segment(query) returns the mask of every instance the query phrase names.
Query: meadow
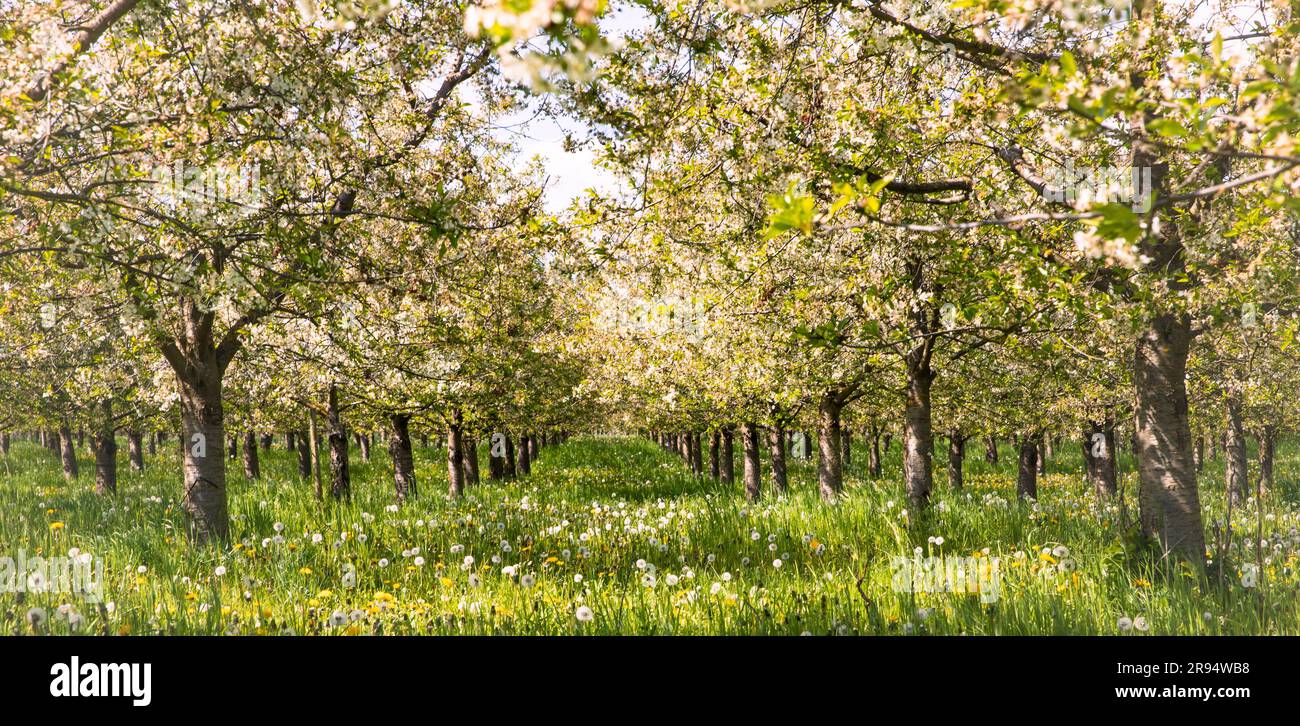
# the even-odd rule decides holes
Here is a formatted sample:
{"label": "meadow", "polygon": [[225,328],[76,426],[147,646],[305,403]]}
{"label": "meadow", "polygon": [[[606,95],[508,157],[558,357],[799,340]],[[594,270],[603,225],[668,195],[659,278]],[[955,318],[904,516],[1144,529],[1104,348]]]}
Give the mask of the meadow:
{"label": "meadow", "polygon": [[[817,499],[814,462],[791,461],[791,492],[748,505],[739,490],[691,475],[676,457],[643,439],[588,436],[545,448],[530,477],[475,485],[460,501],[446,498],[445,450],[415,447],[420,493],[401,507],[395,505],[388,457],[376,446],[370,462],[353,461],[354,493],[350,503],[318,502],[280,442],[262,454],[262,478],[251,483],[230,467],[231,542],[200,547],[187,540],[175,448],[167,445],[137,473],[123,466],[116,496],[96,496],[87,478],[67,484],[51,454],[26,441],[14,443],[0,480],[0,557],[90,557],[103,563],[102,593],[60,593],[48,582],[0,592],[0,633],[344,635],[397,634],[700,634],[826,635],[1171,634],[1300,634],[1297,488],[1300,448],[1288,441],[1278,451],[1276,488],[1233,512],[1232,545],[1223,553],[1223,460],[1208,462],[1201,479],[1211,575],[1165,566],[1124,532],[1136,516],[1131,459],[1122,455],[1122,501],[1099,505],[1084,482],[1077,445],[1063,447],[1049,464],[1037,502],[1017,502],[1013,453],[1005,446],[998,466],[969,455],[965,489],[951,492],[940,480],[931,507],[920,516],[907,512],[897,442],[886,455],[883,475],[875,481],[864,476],[865,452],[855,449],[842,500],[831,507]],[[906,592],[895,579],[895,557],[922,558],[939,555],[998,561],[997,592]],[[1252,578],[1249,564],[1258,558],[1264,568]]]}

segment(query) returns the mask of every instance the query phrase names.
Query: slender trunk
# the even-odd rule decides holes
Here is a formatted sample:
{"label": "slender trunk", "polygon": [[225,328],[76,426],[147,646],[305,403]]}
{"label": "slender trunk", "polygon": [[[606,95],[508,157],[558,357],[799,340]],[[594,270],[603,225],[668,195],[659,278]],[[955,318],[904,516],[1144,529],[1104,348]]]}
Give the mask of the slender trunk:
{"label": "slender trunk", "polygon": [[745,496],[748,501],[756,501],[761,493],[761,477],[758,426],[754,423],[744,423],[742,427],[743,451],[744,464],[743,475]]}
{"label": "slender trunk", "polygon": [[836,392],[826,392],[821,397],[818,409],[818,446],[819,450],[818,469],[819,494],[824,501],[832,501],[839,495],[842,486],[841,439],[841,402]]}
{"label": "slender trunk", "polygon": [[510,434],[506,432],[505,437],[505,455],[503,463],[503,473],[506,479],[516,479],[516,453],[514,441]]}
{"label": "slender trunk", "polygon": [[370,460],[370,436],[368,432],[364,434],[357,434],[356,438],[360,451],[362,463],[368,463]]}
{"label": "slender trunk", "polygon": [[529,440],[530,434],[525,433],[520,435],[519,444],[517,448],[517,452],[516,471],[519,476],[527,476],[531,474],[531,464]]}
{"label": "slender trunk", "polygon": [[1266,493],[1274,486],[1274,466],[1277,436],[1277,426],[1273,424],[1267,424],[1261,429],[1259,437],[1259,480],[1258,487],[1262,493]]}
{"label": "slender trunk", "polygon": [[112,400],[105,398],[100,403],[99,420],[96,428],[92,435],[96,472],[96,492],[102,495],[115,493],[117,480],[117,446],[113,418]]}
{"label": "slender trunk", "polygon": [[303,481],[307,481],[311,477],[312,469],[312,459],[308,434],[306,431],[301,431],[295,436],[296,444],[299,476]]}
{"label": "slender trunk", "polygon": [[710,460],[710,472],[711,478],[715,481],[720,480],[720,462],[721,432],[715,429],[710,436],[709,458]]}
{"label": "slender trunk", "polygon": [[65,422],[60,428],[58,437],[60,458],[64,477],[68,481],[74,481],[78,478],[79,474],[75,443],[69,425]]}
{"label": "slender trunk", "polygon": [[321,444],[319,430],[316,420],[316,414],[313,410],[309,415],[309,444],[311,463],[311,473],[313,481],[315,497],[318,501],[322,501],[324,497],[324,488],[320,455]]}
{"label": "slender trunk", "polygon": [[128,459],[130,467],[132,471],[142,471],[144,467],[144,456],[143,451],[144,437],[140,431],[130,431],[127,433],[128,449]]}
{"label": "slender trunk", "polygon": [[998,450],[998,446],[996,437],[992,435],[985,436],[985,451],[984,458],[987,464],[996,465],[999,461]]}
{"label": "slender trunk", "polygon": [[468,487],[480,484],[477,440],[477,434],[469,433],[464,433],[462,437],[463,452],[462,461],[465,471],[465,484]]}
{"label": "slender trunk", "polygon": [[243,447],[243,466],[244,476],[251,481],[256,480],[260,478],[260,470],[259,455],[257,441],[255,434],[250,431],[244,434]]}
{"label": "slender trunk", "polygon": [[703,459],[701,434],[698,432],[692,432],[687,435],[690,441],[691,457],[691,468],[694,476],[703,476]]}
{"label": "slender trunk", "polygon": [[1018,463],[1017,494],[1022,499],[1037,499],[1038,453],[1038,441],[1036,435],[1024,435],[1019,438],[1018,445]]}
{"label": "slender trunk", "polygon": [[729,425],[721,431],[722,436],[719,471],[721,480],[724,484],[731,485],[735,484],[734,473],[734,429]]}
{"label": "slender trunk", "polygon": [[963,475],[963,468],[965,448],[967,437],[954,428],[948,432],[948,482],[951,490],[961,490],[964,482]]}
{"label": "slender trunk", "polygon": [[933,438],[931,426],[931,389],[934,377],[933,372],[927,369],[915,369],[910,373],[907,402],[905,411],[904,456],[904,477],[909,501],[916,510],[926,507],[932,488],[932,477]]}
{"label": "slender trunk", "polygon": [[881,439],[879,429],[873,427],[870,433],[870,444],[868,448],[868,473],[871,478],[879,478],[882,473]]}
{"label": "slender trunk", "polygon": [[162,436],[161,432],[154,432],[152,435],[148,436],[148,454],[151,458],[157,455],[157,447],[162,440]]}
{"label": "slender trunk", "polygon": [[330,451],[331,495],[336,500],[350,500],[351,493],[349,463],[348,440],[347,433],[341,418],[341,414],[338,402],[337,385],[331,384],[328,394],[328,438]]}
{"label": "slender trunk", "polygon": [[1038,453],[1037,457],[1038,475],[1043,476],[1047,474],[1046,468],[1048,456],[1050,455],[1050,446],[1044,434],[1040,433],[1037,439]]}
{"label": "slender trunk", "polygon": [[488,442],[489,452],[488,460],[489,468],[489,479],[495,481],[500,481],[504,479],[504,467],[505,447],[504,434],[498,433],[494,433],[489,436]]}
{"label": "slender trunk", "polygon": [[1149,506],[1142,513],[1143,528],[1148,535],[1157,537],[1166,551],[1176,553],[1201,566],[1204,562],[1205,546],[1196,476],[1191,459],[1191,438],[1185,382],[1186,366],[1191,340],[1191,322],[1187,315],[1162,314],[1154,317],[1139,338],[1135,350],[1134,383],[1136,391],[1136,431],[1139,480]]}
{"label": "slender trunk", "polygon": [[409,429],[409,415],[395,414],[390,417],[390,427],[388,450],[393,469],[396,497],[399,502],[404,502],[417,494],[417,487]]}
{"label": "slender trunk", "polygon": [[1225,401],[1226,415],[1226,430],[1225,449],[1227,456],[1225,475],[1226,492],[1234,505],[1240,504],[1246,496],[1248,488],[1248,466],[1247,447],[1242,414],[1243,402],[1241,392],[1235,391],[1228,394]]}
{"label": "slender trunk", "polygon": [[787,488],[787,479],[785,446],[786,440],[784,428],[778,425],[768,431],[768,442],[771,474],[772,492],[777,495],[783,494]]}
{"label": "slender trunk", "polygon": [[462,429],[463,417],[462,412],[455,408],[448,426],[446,442],[449,485],[449,497],[458,498],[463,495],[465,486],[463,463]]}
{"label": "slender trunk", "polygon": [[539,457],[539,451],[538,438],[535,434],[529,436],[528,441],[529,450],[530,468],[531,470],[531,462],[535,462]]}

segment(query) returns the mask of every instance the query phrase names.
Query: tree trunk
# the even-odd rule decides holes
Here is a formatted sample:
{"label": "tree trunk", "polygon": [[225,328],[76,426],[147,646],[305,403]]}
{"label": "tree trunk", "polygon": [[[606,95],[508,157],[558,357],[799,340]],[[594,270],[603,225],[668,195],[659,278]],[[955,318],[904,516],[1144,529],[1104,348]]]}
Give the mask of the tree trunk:
{"label": "tree trunk", "polygon": [[489,479],[493,481],[500,481],[504,479],[504,467],[505,449],[504,434],[498,433],[493,433],[489,435],[488,442],[489,454],[488,458],[489,470]]}
{"label": "tree trunk", "polygon": [[1039,476],[1045,476],[1047,472],[1046,467],[1050,449],[1050,445],[1047,440],[1045,434],[1039,433],[1037,441],[1038,450],[1037,463]]}
{"label": "tree trunk", "polygon": [[703,466],[702,435],[698,432],[692,432],[688,434],[690,442],[691,456],[691,467],[692,471],[695,476],[702,476],[704,472]]}
{"label": "tree trunk", "polygon": [[984,458],[987,464],[996,465],[999,461],[997,440],[995,436],[990,435],[985,437],[985,450]]}
{"label": "tree trunk", "polygon": [[758,426],[754,423],[744,423],[742,427],[743,450],[744,466],[743,472],[744,488],[746,499],[752,502],[757,500],[761,493],[761,477]]}
{"label": "tree trunk", "polygon": [[539,451],[538,438],[535,434],[528,437],[529,454],[530,464],[530,471],[531,469],[531,462],[535,462],[539,457]]}
{"label": "tree trunk", "polygon": [[730,425],[721,431],[722,444],[719,469],[721,481],[729,486],[735,484],[734,475],[734,429]]}
{"label": "tree trunk", "polygon": [[783,494],[787,488],[786,458],[785,449],[786,438],[784,428],[778,425],[768,431],[768,442],[771,474],[772,492],[777,495]]}
{"label": "tree trunk", "polygon": [[503,473],[506,479],[513,479],[517,477],[516,466],[516,453],[514,441],[510,434],[506,432],[505,437],[505,456],[503,462]]}
{"label": "tree trunk", "polygon": [[128,447],[128,459],[130,467],[132,471],[142,471],[144,467],[144,456],[143,451],[144,437],[140,431],[130,431],[127,433]]}
{"label": "tree trunk", "polygon": [[157,446],[161,443],[162,437],[161,432],[155,432],[148,437],[148,454],[151,458],[157,455]]}
{"label": "tree trunk", "polygon": [[92,435],[96,472],[96,493],[103,495],[116,493],[117,473],[117,447],[111,400],[106,398],[100,402],[99,419],[95,430]]}
{"label": "tree trunk", "polygon": [[1136,392],[1135,415],[1139,479],[1148,507],[1142,513],[1143,530],[1150,536],[1157,537],[1166,551],[1177,553],[1200,567],[1204,565],[1205,547],[1196,477],[1191,458],[1191,441],[1185,380],[1191,333],[1190,318],[1185,315],[1162,314],[1153,318],[1138,340],[1135,350],[1134,381]]}
{"label": "tree trunk", "polygon": [[832,501],[838,497],[842,486],[842,468],[840,447],[842,442],[840,417],[841,409],[841,402],[836,392],[826,392],[820,398],[818,410],[818,480],[820,497],[825,501]]}
{"label": "tree trunk", "polygon": [[303,431],[295,435],[296,443],[299,477],[304,481],[308,480],[311,476],[312,472],[312,459],[309,440],[307,432]]}
{"label": "tree trunk", "polygon": [[1115,444],[1116,440],[1114,422],[1108,417],[1104,422],[1090,422],[1084,433],[1083,450],[1086,474],[1089,482],[1098,498],[1105,499],[1115,496],[1118,492],[1116,457]]}
{"label": "tree trunk", "polygon": [[963,469],[965,446],[967,437],[954,428],[948,432],[948,482],[951,490],[961,490],[964,482],[963,475]]}
{"label": "tree trunk", "polygon": [[1267,424],[1261,429],[1259,437],[1259,488],[1262,494],[1267,492],[1274,486],[1274,466],[1277,436],[1277,426],[1273,424]]}
{"label": "tree trunk", "polygon": [[462,462],[465,469],[465,483],[467,487],[476,486],[480,483],[477,440],[477,434],[465,432],[462,436],[462,444],[464,448]]}
{"label": "tree trunk", "polygon": [[321,474],[320,455],[320,443],[315,411],[309,411],[308,429],[310,465],[315,497],[318,501],[323,501],[323,479]]}
{"label": "tree trunk", "polygon": [[78,464],[76,456],[76,448],[73,435],[68,424],[66,422],[60,427],[58,439],[60,457],[64,477],[68,481],[75,481],[79,475]]}
{"label": "tree trunk", "polygon": [[330,451],[331,495],[336,500],[351,500],[348,442],[347,432],[341,419],[341,414],[338,403],[337,385],[331,384],[328,394],[328,438]]}
{"label": "tree trunk", "polygon": [[934,375],[932,371],[924,368],[910,371],[907,401],[905,412],[904,453],[904,476],[909,502],[918,511],[926,506],[933,486],[932,477],[933,437],[931,425],[931,391]]}
{"label": "tree trunk", "polygon": [[186,376],[177,375],[181,422],[181,440],[184,475],[184,491],[183,506],[189,517],[192,536],[199,542],[227,539],[229,528],[227,501],[224,414],[221,371],[214,361],[207,361],[204,365],[190,367]]}
{"label": "tree trunk", "polygon": [[465,486],[463,462],[462,430],[463,416],[459,409],[455,409],[448,426],[446,442],[449,485],[449,497],[458,498],[463,495]]}
{"label": "tree trunk", "polygon": [[1248,493],[1248,465],[1247,446],[1242,415],[1243,402],[1241,393],[1235,391],[1228,394],[1225,401],[1226,425],[1225,449],[1227,456],[1227,463],[1225,471],[1225,482],[1227,495],[1235,506],[1240,504]]}
{"label": "tree trunk", "polygon": [[258,446],[256,435],[250,431],[244,434],[243,447],[243,460],[242,458],[244,476],[251,482],[260,478],[260,468]]}
{"label": "tree trunk", "polygon": [[519,476],[527,476],[531,474],[531,468],[530,447],[528,443],[531,434],[524,433],[520,435],[517,453],[516,470]]}
{"label": "tree trunk", "polygon": [[870,440],[868,448],[868,473],[871,478],[879,478],[882,473],[881,439],[879,429],[873,426],[870,432]]}
{"label": "tree trunk", "polygon": [[1037,499],[1038,453],[1038,435],[1024,435],[1019,438],[1018,445],[1018,463],[1017,494],[1022,499]]}
{"label": "tree trunk", "polygon": [[720,480],[720,462],[721,432],[715,429],[710,436],[709,458],[710,460],[710,472],[711,478],[715,481]]}
{"label": "tree trunk", "polygon": [[361,456],[362,462],[367,464],[370,460],[370,437],[369,433],[362,434],[358,433],[356,437]]}
{"label": "tree trunk", "polygon": [[388,450],[393,469],[396,497],[399,502],[404,502],[417,494],[417,487],[409,429],[409,415],[395,414],[390,417],[390,428]]}

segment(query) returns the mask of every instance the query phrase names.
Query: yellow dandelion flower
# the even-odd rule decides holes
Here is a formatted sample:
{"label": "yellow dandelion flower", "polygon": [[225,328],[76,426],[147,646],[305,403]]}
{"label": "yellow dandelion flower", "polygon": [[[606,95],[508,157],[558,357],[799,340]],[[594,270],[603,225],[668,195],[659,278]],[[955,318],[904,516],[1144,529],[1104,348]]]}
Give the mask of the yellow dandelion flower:
{"label": "yellow dandelion flower", "polygon": [[49,524],[50,531],[57,531],[61,530],[65,527],[65,523],[60,521],[56,521]]}
{"label": "yellow dandelion flower", "polygon": [[309,575],[313,574],[313,570],[309,567],[305,567],[300,568],[298,572],[303,575]]}

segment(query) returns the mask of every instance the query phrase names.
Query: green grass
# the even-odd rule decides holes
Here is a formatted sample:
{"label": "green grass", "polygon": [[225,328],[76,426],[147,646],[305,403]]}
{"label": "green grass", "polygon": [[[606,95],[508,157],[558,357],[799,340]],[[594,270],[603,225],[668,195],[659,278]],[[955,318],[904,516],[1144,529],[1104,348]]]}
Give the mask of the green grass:
{"label": "green grass", "polygon": [[[118,494],[107,498],[94,495],[92,462],[83,457],[81,481],[65,484],[53,456],[29,443],[16,442],[0,480],[0,557],[63,555],[74,547],[104,562],[103,605],[94,605],[76,594],[0,592],[0,633],[207,634],[235,633],[360,634],[1115,634],[1121,617],[1145,619],[1145,634],[1300,634],[1296,482],[1300,480],[1300,449],[1289,443],[1278,452],[1277,485],[1258,513],[1253,502],[1234,511],[1232,562],[1254,561],[1250,543],[1261,514],[1268,559],[1257,588],[1245,588],[1234,565],[1221,581],[1159,568],[1149,555],[1125,549],[1119,523],[1136,515],[1132,463],[1123,459],[1125,506],[1098,506],[1082,480],[1078,444],[1062,447],[1041,484],[1038,504],[1021,504],[1015,497],[1013,455],[1005,447],[998,467],[984,464],[982,445],[969,446],[966,489],[948,492],[937,461],[937,490],[928,512],[906,514],[896,440],[878,482],[864,477],[865,451],[855,450],[844,499],[831,507],[817,500],[811,463],[793,462],[790,494],[748,506],[738,490],[690,476],[675,457],[637,439],[581,438],[545,450],[529,478],[504,483],[484,482],[459,501],[447,501],[443,451],[417,450],[418,497],[396,512],[387,458],[378,446],[369,464],[353,449],[354,501],[318,503],[296,475],[296,460],[281,448],[262,453],[263,479],[249,483],[230,465],[231,543],[224,548],[191,546],[179,502],[179,461],[170,445],[136,474],[122,462]],[[893,557],[912,555],[918,547],[923,555],[998,557],[1001,583],[996,601],[987,604],[974,594],[897,592],[891,577]],[[1207,529],[1224,517],[1221,462],[1211,462],[1201,479]],[[50,617],[33,628],[27,614],[38,607]],[[591,608],[591,622],[578,622],[578,607]],[[1063,546],[1068,555],[1042,554]]]}

